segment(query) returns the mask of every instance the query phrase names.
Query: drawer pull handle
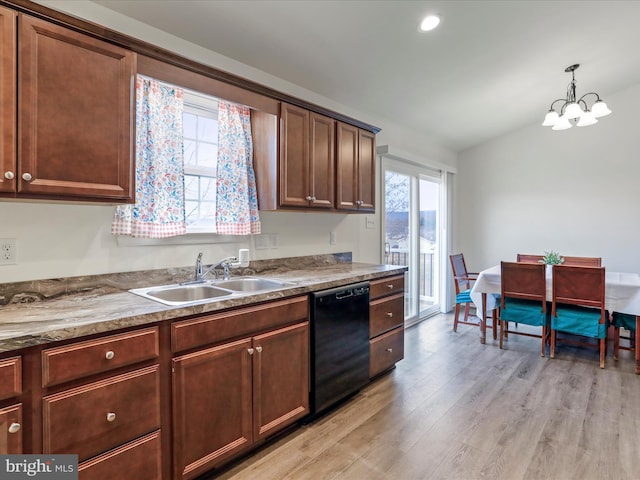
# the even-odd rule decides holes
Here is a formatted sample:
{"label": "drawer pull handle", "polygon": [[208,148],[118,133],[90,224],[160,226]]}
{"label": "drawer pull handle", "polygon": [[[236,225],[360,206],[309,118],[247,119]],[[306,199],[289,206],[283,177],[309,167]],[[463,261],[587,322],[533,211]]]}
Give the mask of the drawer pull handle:
{"label": "drawer pull handle", "polygon": [[16,422],[12,422],[7,431],[12,434],[14,433],[17,433],[20,429],[21,428],[21,424]]}
{"label": "drawer pull handle", "polygon": [[387,284],[387,286],[389,289],[393,289],[394,287],[394,285],[392,284]]}
{"label": "drawer pull handle", "polygon": [[393,351],[393,349],[391,348],[387,348],[386,351],[390,353],[394,352]]}
{"label": "drawer pull handle", "polygon": [[262,351],[262,347],[261,346],[257,346],[259,347],[256,347],[256,351],[259,353],[263,352]]}
{"label": "drawer pull handle", "polygon": [[249,354],[252,355],[254,354],[254,350],[253,348],[249,348],[248,351]]}
{"label": "drawer pull handle", "polygon": [[393,313],[392,312],[388,312],[386,313],[389,318],[392,318],[393,317]]}
{"label": "drawer pull handle", "polygon": [[112,412],[109,412],[106,417],[106,419],[108,422],[112,422],[115,421],[116,417],[116,414]]}
{"label": "drawer pull handle", "polygon": [[105,357],[107,360],[111,360],[115,357],[115,353],[112,351],[107,351],[105,355]]}

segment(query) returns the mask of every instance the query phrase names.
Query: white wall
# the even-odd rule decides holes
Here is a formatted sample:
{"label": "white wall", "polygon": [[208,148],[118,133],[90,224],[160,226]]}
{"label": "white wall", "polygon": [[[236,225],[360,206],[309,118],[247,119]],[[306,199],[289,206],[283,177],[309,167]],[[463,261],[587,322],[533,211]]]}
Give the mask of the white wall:
{"label": "white wall", "polygon": [[[640,205],[640,132],[638,128],[638,113],[640,109],[640,85],[614,95],[607,96],[606,100],[613,113],[592,126],[561,131],[554,131],[536,124],[461,153],[459,159],[455,213],[455,230],[454,249],[465,253],[468,269],[476,271],[515,257],[517,253],[539,254],[552,249],[566,255],[602,257],[604,266],[611,270],[640,272],[640,213],[637,209]],[[545,112],[541,105],[540,124]]]}
{"label": "white wall", "polygon": [[[378,263],[380,258],[380,229],[365,229],[365,215],[284,213],[266,213],[262,215],[263,233],[278,233],[279,245],[277,249],[255,250],[249,237],[240,237],[238,242],[223,244],[131,247],[119,246],[109,230],[114,206],[5,202],[0,202],[0,238],[17,238],[17,265],[0,266],[0,283],[7,282],[193,265],[198,252],[203,251],[206,262],[236,253],[238,248],[252,248],[251,259],[260,259],[352,251],[354,261]],[[176,52],[184,56],[331,109],[381,128],[381,132],[377,137],[377,144],[389,144],[431,160],[455,165],[457,154],[440,147],[434,140],[419,133],[402,128],[387,119],[371,117],[278,78],[110,11],[98,5],[83,0],[55,1],[38,2]],[[337,231],[337,245],[329,245],[329,231]],[[380,225],[380,208],[378,208],[376,226]]]}

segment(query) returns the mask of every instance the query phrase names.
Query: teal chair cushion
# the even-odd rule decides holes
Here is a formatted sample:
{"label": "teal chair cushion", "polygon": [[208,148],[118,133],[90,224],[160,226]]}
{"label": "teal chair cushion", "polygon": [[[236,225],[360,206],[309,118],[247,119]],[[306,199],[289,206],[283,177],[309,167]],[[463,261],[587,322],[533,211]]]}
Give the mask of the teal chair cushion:
{"label": "teal chair cushion", "polygon": [[468,303],[472,302],[470,294],[470,289],[468,289],[456,295],[456,302],[457,304]]}
{"label": "teal chair cushion", "polygon": [[613,312],[613,325],[617,327],[621,327],[630,330],[636,330],[636,319],[635,315]]}
{"label": "teal chair cushion", "polygon": [[547,322],[547,314],[542,312],[541,302],[528,300],[509,298],[505,298],[504,305],[500,312],[500,319],[505,321],[525,324],[533,326],[545,326]]}
{"label": "teal chair cushion", "polygon": [[551,316],[551,328],[557,330],[573,334],[602,339],[606,337],[607,323],[603,324],[599,324],[600,316],[600,310],[593,308],[564,305],[556,307],[556,316]]}

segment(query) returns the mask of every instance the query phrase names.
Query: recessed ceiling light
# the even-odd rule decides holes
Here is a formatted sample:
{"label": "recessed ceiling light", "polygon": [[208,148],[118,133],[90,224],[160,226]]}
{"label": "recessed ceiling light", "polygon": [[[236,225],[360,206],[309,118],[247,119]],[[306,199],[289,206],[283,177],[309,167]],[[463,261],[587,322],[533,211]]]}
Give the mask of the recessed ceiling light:
{"label": "recessed ceiling light", "polygon": [[441,18],[437,15],[427,15],[421,22],[419,28],[420,31],[425,32],[430,31],[434,29],[440,24]]}

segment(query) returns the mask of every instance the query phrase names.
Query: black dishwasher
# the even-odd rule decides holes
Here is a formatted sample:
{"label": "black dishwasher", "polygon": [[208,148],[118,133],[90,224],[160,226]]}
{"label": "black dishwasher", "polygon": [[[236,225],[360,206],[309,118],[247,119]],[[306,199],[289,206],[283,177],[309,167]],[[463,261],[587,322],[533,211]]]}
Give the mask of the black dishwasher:
{"label": "black dishwasher", "polygon": [[362,282],[350,285],[312,293],[311,332],[311,411],[313,419],[328,408],[356,393],[369,382],[369,282]]}

